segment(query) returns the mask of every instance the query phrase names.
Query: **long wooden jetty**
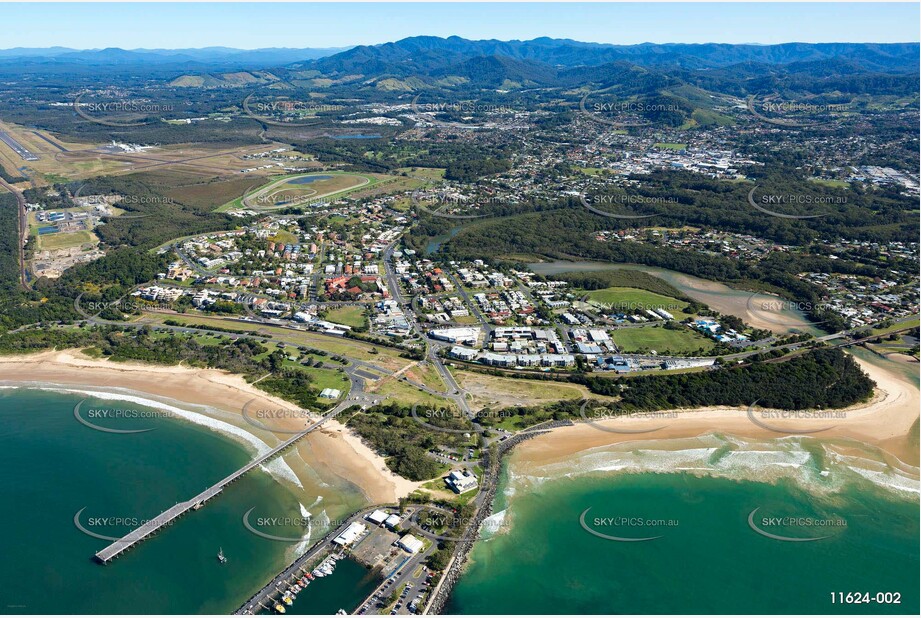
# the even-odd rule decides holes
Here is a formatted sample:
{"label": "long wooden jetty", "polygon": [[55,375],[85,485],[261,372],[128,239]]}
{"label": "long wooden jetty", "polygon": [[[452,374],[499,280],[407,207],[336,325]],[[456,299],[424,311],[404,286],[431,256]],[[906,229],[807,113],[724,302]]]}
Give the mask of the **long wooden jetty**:
{"label": "long wooden jetty", "polygon": [[149,537],[188,511],[197,509],[209,500],[216,496],[227,486],[240,478],[248,472],[270,460],[296,442],[319,427],[346,407],[345,401],[308,428],[290,438],[189,500],[178,503],[95,554],[95,559],[102,564],[107,564],[125,552]]}

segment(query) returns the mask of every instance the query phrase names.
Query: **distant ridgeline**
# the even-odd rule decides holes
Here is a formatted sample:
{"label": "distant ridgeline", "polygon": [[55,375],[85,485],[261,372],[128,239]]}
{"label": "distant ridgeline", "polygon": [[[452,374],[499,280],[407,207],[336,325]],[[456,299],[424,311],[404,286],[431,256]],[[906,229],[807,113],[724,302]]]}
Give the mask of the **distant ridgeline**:
{"label": "distant ridgeline", "polygon": [[[649,411],[684,409],[714,406],[746,407],[757,403],[758,407],[791,410],[842,408],[867,400],[873,395],[874,383],[860,368],[853,358],[838,349],[817,349],[783,362],[771,363],[757,362],[749,365],[708,372],[662,375],[642,375],[612,379],[588,374],[573,375],[570,381],[586,385],[595,394],[618,397],[617,401],[604,403],[612,415]],[[502,413],[484,415],[483,424],[489,424],[492,419],[518,418],[514,425],[523,428],[546,420],[580,419],[581,400],[566,400],[545,406],[505,408]]]}

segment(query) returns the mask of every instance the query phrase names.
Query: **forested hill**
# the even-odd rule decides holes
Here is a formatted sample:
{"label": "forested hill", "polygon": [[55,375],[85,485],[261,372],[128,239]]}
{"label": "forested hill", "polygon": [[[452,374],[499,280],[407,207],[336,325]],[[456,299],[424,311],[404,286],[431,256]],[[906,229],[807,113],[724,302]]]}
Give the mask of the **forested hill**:
{"label": "forested hill", "polygon": [[581,42],[568,39],[539,38],[527,41],[469,40],[458,37],[445,38],[426,36],[419,36],[374,46],[361,46],[314,61],[313,66],[322,72],[367,72],[367,68],[377,63],[393,68],[410,66],[412,71],[423,72],[471,58],[495,56],[562,67],[596,66],[616,62],[624,62],[647,67],[679,67],[689,69],[709,69],[747,63],[767,65],[785,65],[834,59],[846,59],[868,70],[885,71],[907,71],[918,70],[919,43],[874,44],[870,43],[789,43],[774,45],[688,44],[663,44],[615,45]]}

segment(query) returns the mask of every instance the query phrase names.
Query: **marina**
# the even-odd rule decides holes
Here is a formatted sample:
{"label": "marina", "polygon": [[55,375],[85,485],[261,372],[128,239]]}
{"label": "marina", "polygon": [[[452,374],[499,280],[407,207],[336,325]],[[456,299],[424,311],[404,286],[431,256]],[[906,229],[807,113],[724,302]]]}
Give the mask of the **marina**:
{"label": "marina", "polygon": [[234,612],[237,615],[251,615],[263,612],[286,613],[286,607],[290,607],[297,595],[313,582],[320,578],[327,577],[333,574],[337,563],[345,557],[344,549],[333,542],[355,523],[361,521],[366,514],[371,512],[375,508],[367,508],[347,518],[344,523],[332,530],[288,566]]}

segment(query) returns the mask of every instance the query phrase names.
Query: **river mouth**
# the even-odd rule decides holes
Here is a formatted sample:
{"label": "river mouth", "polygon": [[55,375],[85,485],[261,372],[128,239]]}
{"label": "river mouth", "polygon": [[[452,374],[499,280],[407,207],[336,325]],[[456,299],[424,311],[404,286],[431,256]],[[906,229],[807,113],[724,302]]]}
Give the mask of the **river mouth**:
{"label": "river mouth", "polygon": [[733,288],[725,284],[662,268],[642,265],[591,261],[557,261],[533,262],[528,265],[531,270],[540,275],[551,276],[566,272],[586,272],[612,270],[630,270],[641,271],[660,278],[673,286],[689,297],[727,315],[732,315],[757,328],[767,330],[780,335],[799,333],[823,334],[802,312],[785,306],[776,296]]}

